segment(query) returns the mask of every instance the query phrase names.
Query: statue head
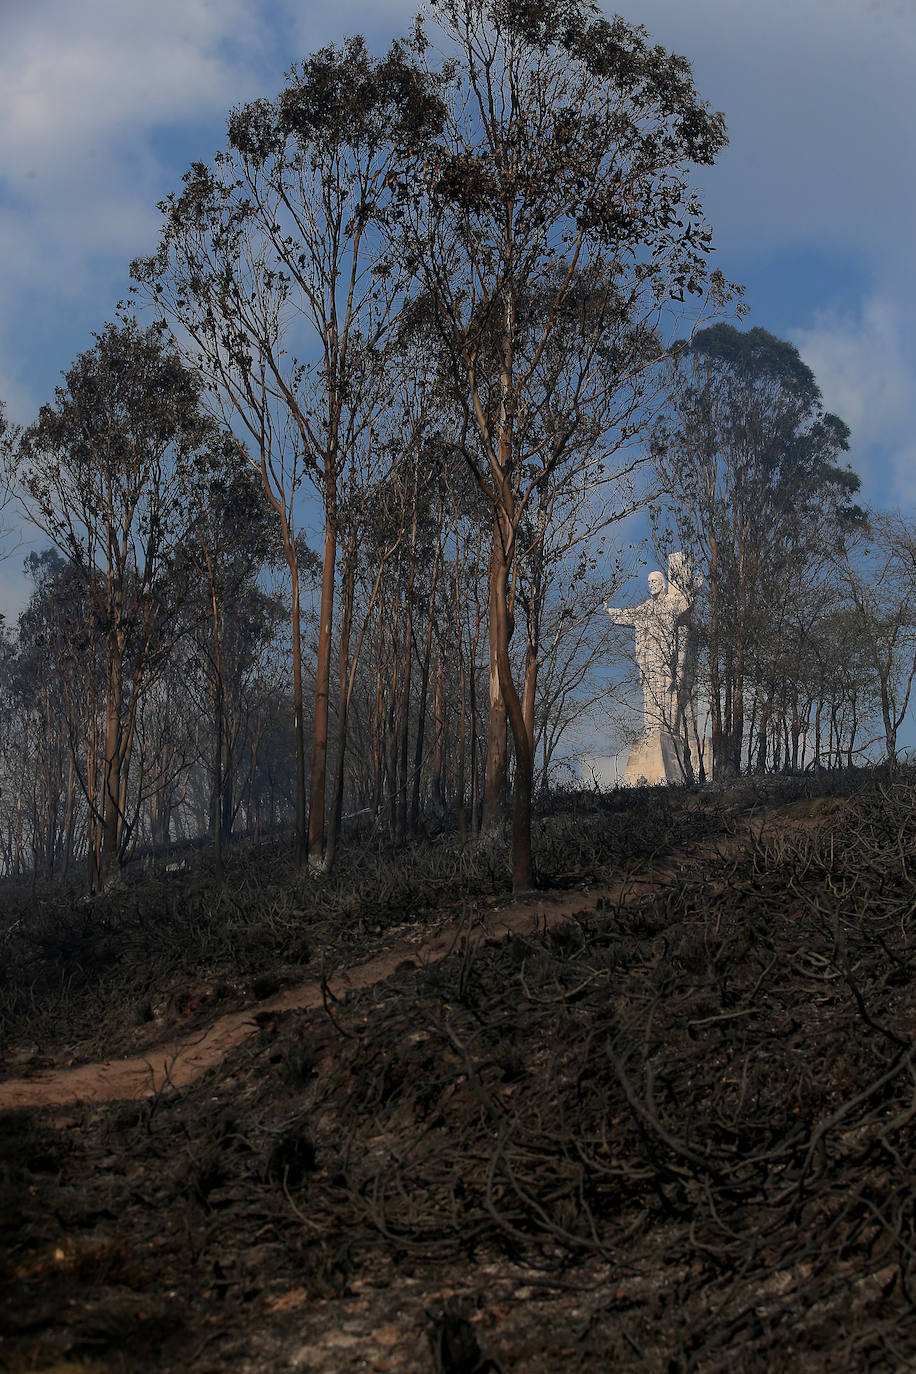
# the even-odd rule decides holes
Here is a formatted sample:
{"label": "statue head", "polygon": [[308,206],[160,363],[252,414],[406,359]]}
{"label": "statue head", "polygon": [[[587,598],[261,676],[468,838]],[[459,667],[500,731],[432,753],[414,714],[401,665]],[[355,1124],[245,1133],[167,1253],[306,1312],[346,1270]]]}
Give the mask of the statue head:
{"label": "statue head", "polygon": [[666,591],[666,579],[663,573],[659,570],[655,570],[648,575],[648,584],[651,597],[657,597]]}

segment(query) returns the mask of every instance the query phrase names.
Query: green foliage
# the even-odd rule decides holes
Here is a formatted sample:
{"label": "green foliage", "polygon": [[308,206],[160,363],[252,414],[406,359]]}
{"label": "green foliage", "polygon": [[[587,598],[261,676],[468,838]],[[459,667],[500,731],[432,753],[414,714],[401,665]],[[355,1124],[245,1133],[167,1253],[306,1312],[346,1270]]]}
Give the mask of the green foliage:
{"label": "green foliage", "polygon": [[19,449],[20,478],[35,520],[79,574],[107,633],[118,633],[124,645],[151,632],[147,609],[173,615],[179,600],[177,581],[182,544],[208,500],[208,487],[223,480],[218,475],[226,461],[225,440],[201,408],[201,385],[165,338],[160,324],[142,329],[134,319],[107,325],[92,348],[79,356],[56,391],[56,403],[43,405],[35,422],[24,431]]}
{"label": "green foliage", "polygon": [[3,463],[0,467],[0,476],[6,477],[7,473],[7,465],[16,431],[15,427],[11,426],[6,416],[5,404],[0,398],[0,459]]}
{"label": "green foliage", "polygon": [[746,500],[757,499],[759,517],[770,509],[784,522],[791,517],[795,536],[830,541],[830,523],[838,530],[862,523],[863,511],[851,502],[861,485],[858,475],[837,461],[849,448],[850,429],[838,416],[825,412],[815,377],[794,346],[757,327],[744,332],[722,322],[695,335],[689,349],[700,365],[685,405],[696,414],[706,415],[706,440],[717,448],[722,466],[730,466]]}
{"label": "green foliage", "polygon": [[[211,435],[200,411],[200,386],[173,349],[164,344],[162,328],[156,324],[142,331],[134,319],[110,325],[96,339],[96,347],[80,355],[56,391],[56,405],[42,405],[37,421],[25,431],[20,452],[24,485],[44,526],[72,558],[82,560],[85,545],[71,519],[75,510],[97,522],[121,508],[157,498],[150,490],[151,477],[161,470],[167,454],[173,463],[193,468]],[[150,506],[147,518],[149,534],[164,509]]]}
{"label": "green foliage", "polygon": [[[423,327],[442,365],[434,381],[447,454],[466,458],[500,525],[506,585],[524,519],[533,545],[544,543],[548,522],[602,482],[617,482],[617,512],[633,508],[629,459],[614,473],[606,460],[640,431],[654,367],[663,353],[662,316],[671,332],[687,296],[719,307],[731,289],[709,268],[710,232],[690,180],[692,166],[710,164],[726,142],[723,118],[699,99],[687,60],[650,43],[644,30],[580,0],[436,0],[424,21],[377,61],[359,36],[324,48],[291,68],[279,96],[239,106],[228,118],[228,144],[210,167],[194,163],[180,192],[164,202],[160,250],[132,267],[140,288],[182,328],[227,420],[251,443],[294,566],[294,495],[304,473],[314,482],[324,506],[327,534],[315,693],[311,815],[321,816],[335,553],[354,533],[351,515],[380,505],[362,497],[383,482],[395,443],[376,442],[383,423],[397,436],[411,402],[397,380],[414,367],[394,324],[406,302],[422,296]],[[506,677],[508,607],[491,594],[495,647],[520,759],[525,750]],[[425,466],[436,467],[435,445],[423,441]],[[519,795],[529,771],[526,764],[515,773]],[[310,826],[310,858],[321,858]]]}
{"label": "green foliage", "polygon": [[[301,155],[313,148],[327,150],[341,145],[377,147],[387,140],[402,145],[427,137],[441,126],[443,107],[434,82],[413,65],[401,43],[394,43],[385,59],[377,63],[369,55],[362,36],[350,37],[342,48],[330,45],[290,69],[287,85],[274,108],[275,129],[282,138],[293,138]],[[240,139],[245,137],[245,118],[231,117],[229,128],[230,143],[244,152]]]}
{"label": "green foliage", "polygon": [[849,448],[849,429],[839,417],[825,412],[815,377],[794,346],[757,327],[743,332],[723,322],[697,333],[672,364],[668,406],[652,430],[652,450],[662,496],[660,505],[671,524],[663,543],[674,542],[688,554],[703,583],[696,602],[706,651],[707,690],[711,699],[714,768],[738,771],[743,765],[745,714],[755,690],[755,710],[762,714],[759,759],[766,758],[766,730],[780,731],[776,700],[790,713],[798,750],[798,720],[804,715],[801,664],[819,656],[805,638],[812,630],[816,606],[826,614],[828,598],[822,594],[826,568],[852,531],[862,527],[865,515],[854,500],[861,481],[841,459]]}
{"label": "green foliage", "polygon": [[818,406],[822,398],[813,373],[803,361],[794,345],[780,339],[758,326],[743,332],[726,323],[720,322],[696,334],[690,342],[690,349],[695,355],[725,365],[736,375],[749,382],[769,379],[783,388],[810,410]]}

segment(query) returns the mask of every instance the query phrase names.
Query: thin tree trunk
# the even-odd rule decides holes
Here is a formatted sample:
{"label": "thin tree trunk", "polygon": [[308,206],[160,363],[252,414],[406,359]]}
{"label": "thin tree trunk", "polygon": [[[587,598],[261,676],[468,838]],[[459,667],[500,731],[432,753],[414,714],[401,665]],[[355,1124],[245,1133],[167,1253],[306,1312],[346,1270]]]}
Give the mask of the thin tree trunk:
{"label": "thin tree trunk", "polygon": [[110,652],[107,666],[102,809],[102,838],[100,872],[99,877],[103,884],[108,880],[117,864],[121,791],[121,737],[122,667],[120,653]]}
{"label": "thin tree trunk", "polygon": [[711,724],[712,775],[715,779],[725,772],[726,739],[723,724],[723,710],[720,656],[720,613],[718,589],[718,570],[717,551],[714,544],[710,551],[710,572],[709,587],[710,609],[709,632],[709,657]]}
{"label": "thin tree trunk", "polygon": [[406,838],[407,820],[410,700],[412,683],[415,570],[415,551],[412,539],[406,595],[407,599],[403,657],[403,684],[397,716],[397,734],[398,782],[394,822],[395,840],[400,843]]}
{"label": "thin tree trunk", "polygon": [[731,706],[730,759],[731,765],[736,775],[740,775],[742,770],[744,719],[744,692],[745,648],[743,635],[740,631],[733,664],[733,690]]}
{"label": "thin tree trunk", "polygon": [[[508,772],[507,708],[499,668],[499,633],[497,626],[500,616],[496,603],[501,565],[504,559],[498,526],[495,520],[491,548],[489,587],[489,704],[486,741],[486,766],[482,826],[483,833],[488,834],[501,828],[506,813]],[[507,616],[507,607],[504,602],[503,614]]]}
{"label": "thin tree trunk", "polygon": [[[306,852],[306,813],[304,719],[301,644],[301,617],[298,561],[294,547],[286,549],[291,576],[292,603],[291,614],[293,682],[293,725],[295,760],[295,786],[296,864],[301,867],[304,861]],[[272,798],[271,805],[271,824],[274,824],[274,803]]]}
{"label": "thin tree trunk", "polygon": [[445,803],[442,780],[443,776],[443,763],[445,740],[445,705],[444,672],[441,648],[437,651],[436,686],[434,701],[434,713],[435,735],[431,781],[431,797],[434,811],[439,817],[444,813]]}
{"label": "thin tree trunk", "polygon": [[99,801],[99,778],[98,735],[97,722],[90,708],[90,718],[87,724],[86,759],[86,784],[88,815],[87,820],[87,881],[90,892],[97,890],[101,880],[101,844],[102,834]]}
{"label": "thin tree trunk", "polygon": [[[261,822],[261,799],[257,784],[258,758],[263,727],[262,709],[259,705],[256,724],[251,737],[249,780],[249,804],[248,829],[253,833],[256,844],[260,840]],[[251,821],[251,811],[254,807],[254,826]]]}
{"label": "thin tree trunk", "polygon": [[345,760],[348,728],[350,673],[349,656],[355,592],[355,561],[356,551],[351,541],[347,547],[342,590],[342,614],[338,664],[339,672],[337,751],[325,859],[325,869],[330,872],[335,863],[341,829],[345,775]]}
{"label": "thin tree trunk", "polygon": [[326,508],[325,535],[317,658],[310,786],[309,790],[308,863],[311,869],[322,869],[324,863],[330,669],[337,533],[333,509]]}
{"label": "thin tree trunk", "polygon": [[213,787],[213,793],[211,807],[214,868],[217,881],[222,882],[224,874],[223,863],[223,835],[222,812],[223,773],[223,686],[219,668],[219,659],[217,655],[214,709]]}
{"label": "thin tree trunk", "polygon": [[373,712],[373,747],[375,770],[373,813],[376,818],[380,815],[383,801],[385,767],[384,708],[382,681],[382,648],[384,633],[384,606],[380,600],[378,619],[378,638],[376,652],[375,697]]}
{"label": "thin tree trunk", "polygon": [[400,598],[397,598],[388,629],[391,641],[392,667],[390,694],[386,716],[386,734],[383,753],[386,763],[387,782],[388,788],[387,803],[389,832],[393,837],[396,833],[397,817],[399,742],[398,731],[402,696],[401,689],[401,674],[402,666],[400,632]]}
{"label": "thin tree trunk", "polygon": [[65,812],[63,832],[62,876],[65,882],[68,875],[72,858],[74,830],[74,818],[75,771],[72,753],[68,753],[68,762]]}
{"label": "thin tree trunk", "polygon": [[470,818],[472,839],[476,840],[481,831],[480,782],[481,771],[478,744],[478,721],[476,675],[477,653],[482,623],[480,608],[478,604],[475,622],[475,629],[471,649],[468,680],[469,715],[468,730],[471,759]]}
{"label": "thin tree trunk", "polygon": [[524,892],[531,888],[531,812],[533,781],[533,760],[521,704],[512,676],[509,649],[511,630],[511,618],[509,606],[509,559],[504,553],[497,567],[493,585],[495,596],[491,601],[490,622],[495,628],[497,664],[502,694],[511,726],[516,759],[512,838],[512,872],[514,892]]}
{"label": "thin tree trunk", "polygon": [[534,725],[537,681],[539,665],[538,651],[532,645],[530,639],[526,645],[524,682],[522,707],[523,717],[533,758],[534,752]]}
{"label": "thin tree trunk", "polygon": [[418,826],[420,806],[421,780],[429,683],[432,659],[435,602],[442,548],[442,527],[443,509],[440,504],[439,513],[440,524],[433,565],[427,608],[427,623],[423,662],[421,666],[421,675],[414,755],[414,765],[409,824],[410,833],[415,834]]}
{"label": "thin tree trunk", "polygon": [[[466,746],[467,732],[466,697],[467,678],[463,656],[459,643],[459,675],[460,697],[459,731],[457,772],[455,784],[455,798],[459,828],[459,839],[463,845],[466,841],[467,820],[465,794]],[[472,825],[474,820],[476,801],[474,788],[472,784]]]}

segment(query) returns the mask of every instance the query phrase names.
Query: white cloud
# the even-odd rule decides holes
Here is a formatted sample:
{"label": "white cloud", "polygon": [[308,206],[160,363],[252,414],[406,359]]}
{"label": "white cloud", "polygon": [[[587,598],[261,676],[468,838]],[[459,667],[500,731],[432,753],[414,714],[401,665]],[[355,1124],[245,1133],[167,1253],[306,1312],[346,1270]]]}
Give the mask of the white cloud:
{"label": "white cloud", "polygon": [[[17,90],[34,92],[33,118],[55,134],[59,129],[56,116],[71,95],[80,102],[88,81],[103,91],[101,109],[105,111],[105,91],[135,92],[128,99],[138,106],[150,99],[162,110],[178,95],[186,100],[186,74],[190,71],[204,78],[203,96],[222,81],[229,51],[246,48],[249,68],[262,46],[264,7],[250,0],[158,0],[155,5],[129,0],[84,0],[77,9],[67,0],[45,0],[40,6],[23,7],[8,33],[5,64],[18,69]],[[43,108],[45,98],[53,103],[49,114]],[[51,78],[55,84],[45,88],[44,78]]]}
{"label": "white cloud", "polygon": [[300,44],[302,56],[330,42],[339,43],[349,36],[358,33],[366,36],[371,45],[374,38],[385,49],[394,38],[407,32],[414,16],[421,7],[421,0],[353,0],[337,0],[333,6],[325,6],[314,3],[303,3],[299,0],[283,0],[283,6],[296,39]]}
{"label": "white cloud", "polygon": [[775,0],[738,6],[731,0],[696,0],[688,6],[672,0],[642,0],[638,16],[656,41],[690,58],[699,92],[716,109],[724,110],[731,142],[715,168],[698,173],[719,245],[739,239],[743,248],[770,251],[775,245],[810,242],[843,247],[865,245],[886,251],[896,236],[898,261],[909,257],[905,236],[888,234],[890,227],[912,222],[916,211],[916,184],[904,170],[910,166],[912,130],[916,111],[913,72],[916,67],[916,10],[860,0]]}
{"label": "white cloud", "polygon": [[[158,226],[156,202],[173,189],[193,156],[208,157],[221,141],[228,107],[258,94],[274,95],[290,62],[327,42],[361,30],[380,46],[406,29],[420,0],[340,0],[331,7],[314,0],[203,0],[0,0],[4,12],[0,64],[0,383],[43,398],[126,290],[129,258],[153,250]],[[647,27],[654,40],[691,58],[700,94],[726,113],[732,141],[717,167],[699,173],[723,269],[729,273],[728,254],[767,253],[798,242],[840,247],[860,256],[883,298],[904,302],[916,296],[908,228],[916,219],[916,180],[907,174],[915,116],[916,10],[898,0],[771,0],[736,7],[734,0],[643,0],[621,8]],[[825,368],[809,357],[825,390],[834,374],[845,383],[835,407],[858,428],[875,423],[872,399],[856,418],[849,411],[864,396],[859,365],[881,382],[868,349],[856,346],[856,322],[819,322],[810,332],[812,346],[823,344]],[[884,371],[884,410],[898,406],[899,374]],[[870,338],[887,338],[866,320]],[[71,328],[65,339],[59,326],[65,315]]]}
{"label": "white cloud", "polygon": [[[4,41],[0,51],[0,367],[10,411],[20,419],[28,418],[16,400],[38,390],[44,399],[78,350],[91,345],[90,331],[101,327],[127,289],[129,259],[154,247],[158,221],[156,202],[177,183],[187,157],[210,154],[220,138],[224,115],[232,103],[260,91],[264,63],[262,6],[251,0],[119,0],[48,0],[4,15]],[[168,141],[211,120],[214,131],[194,154],[181,142],[179,170],[169,164]]]}
{"label": "white cloud", "polygon": [[[59,2],[33,8],[30,22],[19,21],[6,45],[0,73],[0,113],[4,172],[16,191],[40,202],[54,196],[54,186],[44,181],[49,172],[76,181],[90,165],[114,151],[123,157],[137,135],[160,122],[171,123],[204,115],[231,97],[238,62],[225,51],[229,36],[256,33],[249,6],[230,0],[219,5],[162,0],[154,5],[125,4],[112,0],[90,0],[77,7]],[[77,165],[67,165],[73,155]]]}
{"label": "white cloud", "polygon": [[[882,295],[867,299],[858,313],[841,315],[828,311],[818,313],[813,327],[792,330],[792,337],[806,363],[811,367],[821,389],[826,407],[844,419],[851,429],[851,462],[865,484],[867,498],[876,499],[874,488],[880,488],[880,502],[886,505],[887,497],[906,506],[916,504],[916,481],[910,475],[911,436],[916,430],[916,416],[906,324],[900,305]],[[891,454],[890,471],[875,470],[875,453]]]}
{"label": "white cloud", "polygon": [[[11,423],[18,423],[25,418],[32,416],[43,398],[37,397],[30,387],[20,379],[20,377],[0,363],[0,400],[4,405],[6,420]],[[3,516],[0,516],[0,528],[3,528]]]}
{"label": "white cloud", "polygon": [[818,312],[813,328],[795,330],[793,336],[805,360],[814,371],[828,408],[837,411],[866,441],[887,438],[910,412],[911,383],[905,361],[901,312],[896,304],[883,297],[872,297],[864,302],[859,314],[840,315],[829,311]]}
{"label": "white cloud", "polygon": [[11,385],[4,394],[15,418],[30,418],[15,399],[37,391],[44,400],[79,350],[91,345],[90,331],[101,328],[127,290],[130,259],[154,250],[159,226],[157,202],[180,185],[180,177],[194,157],[208,159],[224,140],[225,115],[233,105],[260,95],[274,96],[290,63],[331,38],[369,27],[398,32],[414,0],[392,0],[391,5],[353,0],[331,7],[285,0],[80,0],[44,0],[39,4],[3,0],[3,41],[0,45],[0,376]]}
{"label": "white cloud", "polygon": [[[892,477],[895,494],[900,507],[906,511],[916,511],[916,441],[903,444],[892,453],[891,462]],[[912,426],[910,432],[916,427]]]}
{"label": "white cloud", "polygon": [[0,612],[8,629],[14,629],[20,612],[25,608],[33,589],[23,570],[23,565],[35,531],[23,531],[7,509],[0,514]]}
{"label": "white cloud", "polygon": [[7,629],[14,630],[20,613],[25,609],[32,589],[22,572],[9,572],[4,568],[0,573],[0,614]]}

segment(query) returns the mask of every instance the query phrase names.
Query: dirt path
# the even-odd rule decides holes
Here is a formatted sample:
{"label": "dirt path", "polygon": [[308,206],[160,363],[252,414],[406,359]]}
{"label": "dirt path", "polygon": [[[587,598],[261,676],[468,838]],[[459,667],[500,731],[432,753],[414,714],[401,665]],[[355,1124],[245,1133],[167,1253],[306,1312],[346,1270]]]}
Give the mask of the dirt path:
{"label": "dirt path", "polygon": [[[255,1018],[273,1012],[323,1006],[322,982],[313,979],[245,1009],[222,1015],[203,1030],[187,1033],[140,1056],[38,1071],[26,1078],[10,1078],[0,1083],[0,1110],[151,1097],[164,1089],[184,1087],[221,1061],[223,1056],[259,1029]],[[608,885],[567,891],[541,893],[479,909],[469,921],[467,915],[449,921],[431,934],[427,926],[401,939],[376,956],[328,977],[327,989],[332,998],[341,999],[347,992],[383,982],[407,960],[420,965],[433,964],[447,957],[465,936],[477,940],[499,938],[510,932],[522,934],[562,924],[576,915],[594,911],[600,904],[623,904],[674,881],[686,861],[731,853],[764,828],[762,818],[748,821],[744,834],[705,843],[649,861],[636,872]],[[792,828],[806,824],[795,819]]]}
{"label": "dirt path", "polygon": [[[313,979],[244,1009],[222,1015],[204,1029],[174,1039],[141,1056],[38,1071],[27,1078],[10,1078],[0,1083],[0,1110],[150,1097],[164,1089],[184,1087],[218,1063],[224,1055],[258,1030],[256,1018],[277,1011],[318,1008],[323,1005],[322,983]],[[426,928],[401,939],[376,956],[330,976],[326,985],[333,999],[383,981],[408,960],[419,965],[435,963],[447,957],[465,936],[476,940],[498,938],[508,933],[527,933],[563,923],[579,913],[594,911],[600,902],[630,901],[673,878],[677,869],[674,859],[651,865],[639,874],[604,887],[558,893],[539,893],[521,900],[512,900],[448,922],[431,935]]]}

